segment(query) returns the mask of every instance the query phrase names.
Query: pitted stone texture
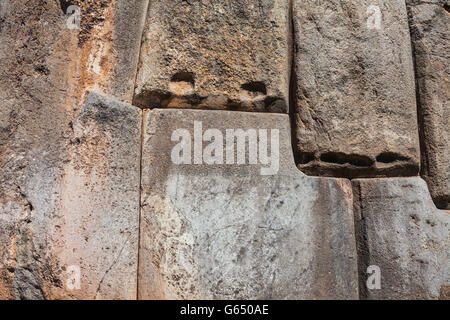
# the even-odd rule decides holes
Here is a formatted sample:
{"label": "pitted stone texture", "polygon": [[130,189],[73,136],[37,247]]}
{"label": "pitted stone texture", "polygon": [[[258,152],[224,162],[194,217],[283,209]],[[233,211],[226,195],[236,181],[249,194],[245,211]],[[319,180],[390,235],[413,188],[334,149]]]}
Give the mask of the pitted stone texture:
{"label": "pitted stone texture", "polygon": [[[131,104],[133,95],[142,36],[149,0],[117,0],[113,1],[105,0],[88,1],[76,0],[69,3],[80,6],[81,14],[80,20],[81,24],[80,30],[75,30],[78,34],[80,51],[79,55],[80,75],[78,98],[83,100],[85,91],[97,91],[114,97]],[[66,9],[67,4],[62,9]]]}
{"label": "pitted stone texture", "polygon": [[[368,299],[432,299],[443,298],[450,284],[450,261],[449,256],[450,234],[450,214],[436,209],[429,195],[426,183],[420,178],[387,178],[353,180],[354,191],[356,224],[361,282],[360,287],[361,297]],[[367,278],[366,273],[367,267],[373,265],[380,267],[381,273],[381,290],[367,290],[365,282]]]}
{"label": "pitted stone texture", "polygon": [[[406,8],[403,0],[349,0],[311,1],[293,0],[294,33],[296,42],[295,57],[296,84],[295,123],[297,161],[300,169],[307,174],[344,177],[364,177],[417,175],[419,170],[419,146],[415,97],[414,73]],[[382,19],[377,30],[377,15]]]}
{"label": "pitted stone texture", "polygon": [[449,208],[450,196],[450,157],[449,153],[450,145],[450,45],[449,37],[450,23],[450,1],[407,1],[410,20],[410,25],[416,65],[416,76],[418,95],[419,120],[422,138],[422,175],[427,183],[434,201],[438,208],[444,209]]}
{"label": "pitted stone texture", "polygon": [[[352,207],[352,192],[349,180],[307,177],[295,168],[290,141],[289,116],[222,111],[179,110],[155,109],[144,114],[144,140],[143,144],[141,232],[139,270],[139,299],[317,299],[321,298],[354,299],[358,298],[356,254]],[[173,130],[184,128],[193,134],[193,121],[202,121],[204,131],[214,127],[222,132],[226,129],[280,129],[280,169],[276,175],[262,177],[259,165],[175,165],[171,160],[171,152],[176,142],[170,142]]]}
{"label": "pitted stone texture", "polygon": [[140,148],[142,112],[138,108],[95,93],[90,93],[74,125],[73,155],[72,160],[66,167],[61,189],[61,218],[54,222],[58,224],[52,249],[60,264],[67,266],[78,266],[81,271],[81,288],[70,292],[71,296],[78,299],[135,299],[137,290],[137,265],[139,226],[140,172]]}
{"label": "pitted stone texture", "polygon": [[222,109],[253,111],[287,112],[290,67],[289,62],[290,51],[289,30],[290,26],[288,0],[240,0],[236,1],[220,0],[192,1],[175,0],[171,1],[157,0],[150,3],[136,86],[134,104],[143,107],[160,108],[164,107],[177,108]]}

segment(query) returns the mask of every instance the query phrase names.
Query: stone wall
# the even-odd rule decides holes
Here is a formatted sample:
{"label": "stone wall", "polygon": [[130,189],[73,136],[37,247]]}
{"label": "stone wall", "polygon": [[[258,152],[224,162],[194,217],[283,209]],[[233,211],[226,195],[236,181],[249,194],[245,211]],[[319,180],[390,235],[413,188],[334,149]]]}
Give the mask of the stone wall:
{"label": "stone wall", "polygon": [[201,0],[116,0],[106,1],[2,0],[0,10],[0,299],[448,299],[450,289],[449,228],[450,173],[449,166],[449,1],[388,0]]}

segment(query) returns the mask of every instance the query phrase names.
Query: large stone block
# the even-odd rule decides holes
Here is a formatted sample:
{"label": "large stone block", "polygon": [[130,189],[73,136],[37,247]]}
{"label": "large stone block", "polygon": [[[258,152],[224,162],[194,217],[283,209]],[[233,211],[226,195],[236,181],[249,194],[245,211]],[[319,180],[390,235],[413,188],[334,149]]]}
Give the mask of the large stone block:
{"label": "large stone block", "polygon": [[115,7],[113,39],[114,44],[112,52],[115,53],[115,61],[112,62],[113,70],[111,75],[110,94],[128,103],[132,103],[132,98],[134,94],[134,88],[141,45],[142,36],[148,9],[149,0],[136,0],[132,1],[126,0],[115,0]]}
{"label": "large stone block", "polygon": [[[142,170],[141,229],[138,296],[142,299],[340,299],[356,299],[358,295],[355,239],[352,208],[352,192],[349,180],[307,177],[295,167],[290,142],[289,115],[262,114],[222,111],[182,110],[155,109],[144,113],[144,128]],[[245,152],[238,152],[238,144],[228,138],[228,146],[221,147],[221,134],[225,138],[227,129],[255,130]],[[265,159],[267,141],[273,161],[279,149],[279,165]],[[231,159],[238,160],[240,155],[247,155],[242,165],[221,163],[231,163]],[[180,138],[184,137],[185,154],[180,152]],[[207,165],[211,159],[210,154],[217,156],[215,164]],[[268,167],[270,162],[274,171],[260,170]],[[217,148],[211,153],[212,140]],[[249,164],[253,152],[253,164]],[[200,147],[201,138],[206,139]]]}
{"label": "large stone block", "polygon": [[[355,221],[358,243],[359,264],[361,279],[360,287],[361,297],[369,299],[430,299],[445,298],[446,292],[450,286],[450,239],[449,235],[450,227],[450,215],[446,212],[436,209],[430,197],[425,181],[418,178],[409,178],[362,179],[353,181],[355,205]],[[379,266],[381,273],[381,289],[368,290],[366,286],[366,271],[369,266]]]}
{"label": "large stone block", "polygon": [[[19,185],[16,189],[5,189],[6,198],[2,198],[0,227],[2,231],[2,260],[0,264],[0,291],[2,298],[39,299],[135,299],[137,290],[137,264],[139,225],[141,112],[138,108],[92,93],[87,100],[73,125],[74,136],[69,150],[63,150],[71,154],[71,159],[57,160],[45,165],[39,158],[32,162],[24,173],[25,187]],[[19,201],[7,195],[13,192],[19,192]]]}
{"label": "large stone block", "polygon": [[294,33],[296,42],[295,57],[296,85],[295,102],[296,146],[299,168],[307,174],[346,177],[364,177],[417,175],[419,170],[419,146],[413,65],[406,7],[403,0],[345,0],[313,1],[293,0]]}
{"label": "large stone block", "polygon": [[290,51],[289,30],[290,26],[288,0],[261,0],[255,1],[243,0],[233,1],[223,0],[189,1],[176,0],[172,1],[157,0],[150,3],[136,86],[134,104],[144,107],[159,108],[163,107],[213,109],[225,109],[253,111],[287,112],[290,67],[289,62]]}
{"label": "large stone block", "polygon": [[76,73],[74,61],[76,61],[77,39],[66,26],[66,19],[56,1],[19,1],[1,1],[0,6],[0,185],[0,299],[42,299],[48,297],[48,287],[53,285],[58,286],[57,266],[47,249],[50,238],[50,228],[53,218],[58,215],[58,201],[59,179],[63,173],[62,164],[67,160],[66,147],[66,136],[70,133],[68,110],[72,107]]}
{"label": "large stone block", "polygon": [[450,49],[449,35],[450,25],[449,1],[412,1],[407,1],[415,60],[418,97],[419,120],[422,145],[422,175],[429,187],[433,199],[438,207],[442,209],[449,208],[450,196],[450,157],[449,153],[450,145]]}
{"label": "large stone block", "polygon": [[[111,130],[103,133],[86,130],[86,135],[92,134],[85,143],[77,144],[74,129],[80,135],[84,124],[91,125],[85,118],[77,118],[85,90],[106,83],[112,88],[113,72],[101,55],[113,56],[110,51],[98,49],[114,38],[112,30],[111,6],[104,6],[105,1],[90,1],[90,8],[82,7],[81,29],[69,29],[65,1],[20,0],[16,1],[1,1],[0,8],[0,177],[0,299],[109,298],[134,298],[135,288],[136,266],[127,266],[123,259],[127,259],[137,252],[137,247],[132,253],[130,247],[137,242],[132,235],[125,246],[125,237],[131,232],[133,220],[138,218],[138,205],[129,208],[130,202],[116,203],[121,192],[131,199],[132,187],[139,197],[135,171],[139,172],[139,161],[132,157],[126,158],[129,152],[134,155],[137,147],[134,136],[124,141],[119,140],[118,135],[128,136],[127,126],[131,125],[128,117],[113,120],[99,111],[93,121],[100,121],[98,127]],[[104,90],[115,93],[125,100],[131,100],[133,86],[123,82],[123,90]],[[81,272],[81,290],[70,290],[68,280],[77,273],[78,266]],[[123,159],[100,159],[101,155],[119,157],[121,151],[113,146],[117,143],[128,145]],[[99,60],[104,82],[92,76]],[[130,217],[126,208],[135,212],[135,217]],[[121,64],[124,69],[124,59],[113,59]],[[128,105],[127,108],[136,114],[140,112]],[[136,115],[136,122],[140,128],[140,116]],[[123,13],[117,1],[115,9]],[[121,32],[113,32],[117,38]],[[121,128],[118,121],[124,121]],[[131,48],[121,48],[128,52]],[[128,43],[129,39],[121,39]]]}
{"label": "large stone block", "polygon": [[74,125],[74,136],[71,162],[65,166],[65,174],[62,180],[60,217],[54,219],[54,232],[51,250],[61,266],[80,268],[80,288],[70,291],[64,286],[63,297],[67,296],[79,299],[135,299],[137,290],[137,268],[139,224],[140,174],[141,131],[142,113],[140,109],[95,93],[90,93]]}

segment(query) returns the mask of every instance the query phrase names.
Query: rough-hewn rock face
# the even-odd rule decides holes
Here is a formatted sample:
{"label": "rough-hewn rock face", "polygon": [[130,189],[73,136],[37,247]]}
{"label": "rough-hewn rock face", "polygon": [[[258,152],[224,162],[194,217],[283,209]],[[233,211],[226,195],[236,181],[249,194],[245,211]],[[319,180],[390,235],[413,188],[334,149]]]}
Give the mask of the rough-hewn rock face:
{"label": "rough-hewn rock face", "polygon": [[93,90],[114,96],[125,102],[131,103],[134,91],[134,86],[142,36],[149,0],[137,0],[133,1],[125,0],[101,0],[91,1],[77,0],[75,1],[62,1],[62,12],[67,12],[70,4],[78,5],[81,11],[80,22],[80,30],[74,29],[78,36],[79,52],[79,69],[78,98],[83,100],[85,91]]}
{"label": "rough-hewn rock face", "polygon": [[[426,184],[421,178],[389,178],[387,179],[362,179],[353,181],[354,190],[356,227],[357,232],[360,274],[363,282],[360,286],[362,298],[375,299],[436,299],[442,297],[443,293],[450,285],[450,259],[449,255],[450,235],[450,214],[436,209],[429,195]],[[364,277],[367,267],[372,265],[379,266],[381,273],[381,290],[367,290]]]}
{"label": "rough-hewn rock face", "polygon": [[69,130],[68,109],[71,108],[76,70],[71,59],[77,47],[77,40],[65,26],[65,19],[55,1],[2,1],[0,10],[0,186],[0,299],[20,298],[29,299],[41,299],[46,297],[46,287],[61,285],[56,272],[59,268],[56,262],[47,250],[51,244],[49,227],[53,218],[58,215],[58,181],[62,172],[62,163],[69,158],[65,151],[65,137]]}
{"label": "rough-hewn rock face", "polygon": [[136,98],[134,103],[142,107],[161,107],[215,109],[236,109],[254,111],[287,112],[289,77],[289,55],[290,51],[289,32],[290,23],[289,18],[288,1],[283,0],[235,1],[220,0],[192,1],[175,0],[171,1],[157,0],[150,3],[136,87]]}
{"label": "rough-hewn rock face", "polygon": [[449,1],[408,1],[408,6],[416,67],[416,78],[418,94],[418,100],[419,120],[422,137],[422,176],[427,181],[432,197],[439,208],[449,208],[450,196],[450,137],[449,133],[450,123],[450,44],[449,37],[450,24]]}
{"label": "rough-hewn rock face", "polygon": [[[293,16],[295,40],[296,102],[295,109],[296,139],[299,167],[306,174],[351,177],[415,175],[419,172],[419,148],[412,58],[406,8],[403,0],[315,1],[294,0]],[[376,28],[378,12],[381,19],[380,28]]]}
{"label": "rough-hewn rock face", "polygon": [[[289,117],[285,115],[270,115],[222,111],[160,110],[145,113],[145,125],[142,170],[142,205],[139,274],[139,298],[154,299],[249,299],[358,298],[351,187],[348,180],[306,177],[295,168],[290,143]],[[194,121],[202,122],[204,131],[213,127],[224,132],[228,128],[257,129],[280,130],[280,170],[274,175],[262,177],[259,165],[176,165],[171,160],[172,151],[177,142],[171,142],[171,132],[184,127],[194,136]],[[269,143],[271,150],[276,147]]]}

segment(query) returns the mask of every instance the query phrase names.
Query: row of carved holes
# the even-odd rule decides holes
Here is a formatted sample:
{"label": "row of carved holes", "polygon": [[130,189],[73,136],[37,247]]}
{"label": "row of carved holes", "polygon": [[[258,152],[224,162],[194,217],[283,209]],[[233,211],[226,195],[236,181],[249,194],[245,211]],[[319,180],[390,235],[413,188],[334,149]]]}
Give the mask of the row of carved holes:
{"label": "row of carved holes", "polygon": [[[348,155],[343,153],[335,152],[328,152],[320,155],[320,161],[329,163],[344,164],[349,164],[360,167],[369,167],[373,165],[374,161],[368,157],[359,155]],[[393,163],[399,161],[405,161],[409,160],[409,159],[399,154],[391,152],[385,152],[380,154],[376,157],[376,161],[382,163]],[[301,164],[306,164],[315,160],[315,155],[311,153],[301,153],[299,159]]]}

